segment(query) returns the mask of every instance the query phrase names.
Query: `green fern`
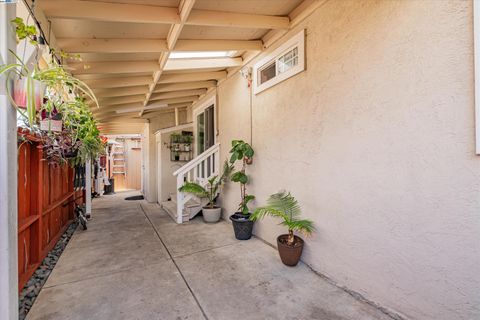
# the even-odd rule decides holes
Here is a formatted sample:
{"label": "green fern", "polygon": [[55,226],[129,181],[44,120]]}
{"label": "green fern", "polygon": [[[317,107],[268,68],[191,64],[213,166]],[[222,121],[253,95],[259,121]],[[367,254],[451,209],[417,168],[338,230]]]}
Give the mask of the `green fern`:
{"label": "green fern", "polygon": [[294,231],[296,231],[308,235],[312,234],[315,230],[314,223],[310,220],[304,219],[300,219],[301,209],[296,199],[288,192],[284,191],[277,192],[279,193],[271,195],[267,201],[267,205],[256,209],[250,218],[251,220],[255,221],[263,218],[267,216],[277,217],[283,220],[280,224],[286,226],[288,229],[289,236],[288,240],[288,244],[294,244]]}

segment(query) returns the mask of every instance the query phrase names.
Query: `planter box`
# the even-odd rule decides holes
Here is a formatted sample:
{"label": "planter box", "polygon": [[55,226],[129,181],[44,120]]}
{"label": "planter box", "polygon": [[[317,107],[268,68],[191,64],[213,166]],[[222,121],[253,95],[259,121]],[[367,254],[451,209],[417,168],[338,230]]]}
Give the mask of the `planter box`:
{"label": "planter box", "polygon": [[40,129],[43,131],[51,131],[58,132],[62,131],[62,126],[63,122],[60,120],[56,120],[46,119],[40,121]]}

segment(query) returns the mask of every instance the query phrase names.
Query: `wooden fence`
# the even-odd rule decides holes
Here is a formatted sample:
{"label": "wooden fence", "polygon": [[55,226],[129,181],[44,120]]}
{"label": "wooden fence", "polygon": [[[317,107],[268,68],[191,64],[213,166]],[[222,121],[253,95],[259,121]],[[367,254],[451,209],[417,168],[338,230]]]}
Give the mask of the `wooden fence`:
{"label": "wooden fence", "polygon": [[74,177],[74,170],[68,166],[62,166],[50,164],[43,160],[43,153],[39,139],[32,135],[21,133],[27,140],[19,143],[18,156],[18,257],[19,289],[20,291],[36,269],[64,232],[73,219],[74,209],[73,198],[79,203],[83,202],[83,191],[74,191],[73,181]]}

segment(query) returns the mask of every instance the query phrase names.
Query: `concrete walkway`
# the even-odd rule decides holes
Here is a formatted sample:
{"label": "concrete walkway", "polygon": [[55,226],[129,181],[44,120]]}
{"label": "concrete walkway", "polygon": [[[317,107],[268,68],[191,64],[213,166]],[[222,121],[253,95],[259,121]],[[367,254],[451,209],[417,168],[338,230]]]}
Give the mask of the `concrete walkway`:
{"label": "concrete walkway", "polygon": [[125,319],[216,319],[220,320],[251,319],[279,319],[364,320],[368,319],[391,320],[388,316],[371,306],[356,300],[350,295],[325,281],[301,263],[295,268],[282,266],[277,251],[256,238],[246,241],[235,241],[231,225],[225,222],[206,225],[200,217],[184,225],[177,225],[158,206],[141,201],[126,201],[122,199],[132,193],[120,193],[94,200],[93,220],[89,222],[88,231],[77,230],[36,301],[28,316],[27,320],[68,319],[114,320]]}

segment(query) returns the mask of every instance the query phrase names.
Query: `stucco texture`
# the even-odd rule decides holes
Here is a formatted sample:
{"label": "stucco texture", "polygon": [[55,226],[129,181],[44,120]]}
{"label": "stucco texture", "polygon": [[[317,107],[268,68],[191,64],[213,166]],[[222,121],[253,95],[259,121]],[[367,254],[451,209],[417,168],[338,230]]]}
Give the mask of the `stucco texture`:
{"label": "stucco texture", "polygon": [[[308,240],[302,260],[339,284],[355,291],[369,299],[408,318],[445,320],[462,319],[480,319],[480,158],[474,155],[473,26],[471,1],[344,1],[327,2],[286,37],[306,28],[307,70],[253,97],[252,112],[250,116],[249,90],[245,79],[238,74],[221,83],[218,89],[219,139],[225,159],[231,139],[252,139],[256,154],[253,165],[247,167],[252,180],[248,191],[258,196],[254,206],[263,205],[268,195],[286,188],[301,202],[304,216],[315,221],[317,233]],[[277,235],[285,231],[276,221],[269,219],[256,223],[255,234],[273,244]],[[221,196],[225,216],[234,212],[239,201],[238,185],[228,185]]]}

